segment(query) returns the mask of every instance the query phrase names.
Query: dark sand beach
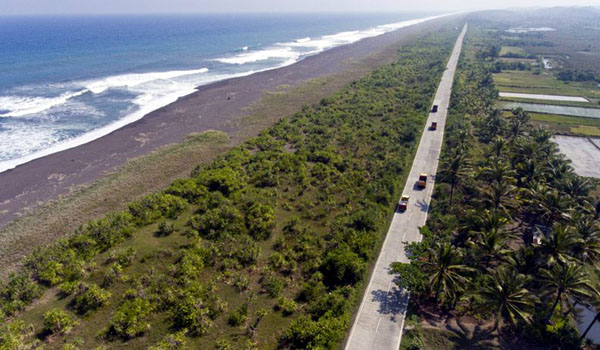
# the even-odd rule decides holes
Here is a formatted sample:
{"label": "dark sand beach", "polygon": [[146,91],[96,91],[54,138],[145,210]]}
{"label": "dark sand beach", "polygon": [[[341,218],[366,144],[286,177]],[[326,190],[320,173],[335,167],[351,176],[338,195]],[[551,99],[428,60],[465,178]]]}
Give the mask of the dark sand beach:
{"label": "dark sand beach", "polygon": [[[266,91],[275,91],[284,86],[288,89],[298,86],[313,78],[322,78],[358,69],[365,61],[372,67],[390,62],[396,49],[426,33],[442,26],[451,24],[455,17],[449,16],[404,28],[351,44],[331,49],[286,67],[202,86],[195,92],[149,114],[140,120],[86,144],[32,161],[0,174],[0,228],[12,221],[35,210],[40,204],[70,193],[73,189],[100,179],[129,160],[146,154],[166,145],[181,142],[187,135],[212,130],[222,131],[228,134],[232,145],[241,143],[250,135],[244,132],[245,124],[242,119],[251,113],[249,107],[260,101]],[[25,236],[6,241],[12,230],[0,230],[0,241],[4,246],[0,258],[3,264],[9,261],[7,253],[16,259],[37,245],[52,241],[50,236],[37,242],[36,237]],[[28,249],[10,249],[16,240]],[[49,234],[38,232],[40,236]]]}

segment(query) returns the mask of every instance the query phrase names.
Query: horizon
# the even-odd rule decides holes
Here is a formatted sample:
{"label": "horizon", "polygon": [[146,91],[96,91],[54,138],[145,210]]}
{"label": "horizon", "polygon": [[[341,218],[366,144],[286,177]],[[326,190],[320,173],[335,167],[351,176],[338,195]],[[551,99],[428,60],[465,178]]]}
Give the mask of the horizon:
{"label": "horizon", "polygon": [[510,0],[499,3],[489,3],[483,4],[475,0],[459,1],[423,0],[420,5],[411,5],[393,2],[389,0],[376,0],[367,4],[357,0],[352,0],[347,4],[340,3],[341,0],[330,0],[326,2],[315,0],[309,0],[302,3],[292,2],[283,4],[277,3],[272,0],[257,0],[251,3],[240,3],[236,0],[224,0],[216,4],[196,4],[186,0],[173,0],[168,6],[157,0],[144,1],[140,0],[131,0],[125,3],[121,3],[116,0],[111,0],[101,3],[88,2],[82,3],[71,0],[57,0],[49,6],[47,2],[36,0],[25,0],[20,2],[13,1],[0,3],[0,17],[25,16],[47,16],[116,15],[183,15],[216,14],[308,14],[321,13],[325,14],[388,13],[415,13],[419,12],[440,13],[451,13],[470,12],[490,10],[531,10],[560,7],[577,8],[587,7],[600,8],[600,0],[576,0],[572,1],[556,0],[543,1],[539,0]]}

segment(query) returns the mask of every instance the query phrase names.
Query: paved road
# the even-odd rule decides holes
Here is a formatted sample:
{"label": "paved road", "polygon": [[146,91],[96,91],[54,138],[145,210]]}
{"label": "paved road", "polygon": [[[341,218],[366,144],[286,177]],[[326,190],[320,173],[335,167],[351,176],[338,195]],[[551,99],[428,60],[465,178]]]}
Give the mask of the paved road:
{"label": "paved road", "polygon": [[[389,274],[390,263],[398,261],[408,262],[403,247],[405,241],[420,241],[421,237],[418,229],[425,224],[430,201],[441,148],[446,117],[454,75],[461,49],[464,35],[467,29],[466,24],[458,38],[437,91],[435,98],[439,105],[438,112],[429,114],[426,127],[422,135],[408,179],[403,192],[411,197],[408,209],[404,212],[395,212],[391,224],[352,328],[345,349],[350,350],[384,349],[397,350],[400,344],[405,313],[408,302],[408,293],[398,288],[393,282],[393,275]],[[430,174],[427,187],[423,190],[416,189],[416,182],[420,173]],[[432,121],[436,121],[438,125],[436,132],[428,129]]]}

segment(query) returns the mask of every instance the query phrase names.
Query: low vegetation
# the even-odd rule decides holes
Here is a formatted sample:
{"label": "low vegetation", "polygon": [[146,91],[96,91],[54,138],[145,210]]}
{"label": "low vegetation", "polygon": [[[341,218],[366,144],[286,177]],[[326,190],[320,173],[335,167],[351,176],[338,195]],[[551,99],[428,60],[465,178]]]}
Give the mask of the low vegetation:
{"label": "low vegetation", "polygon": [[[131,348],[176,349],[185,347],[225,349],[286,348],[294,349],[329,348],[341,343],[361,291],[361,284],[375,256],[410,163],[436,87],[458,32],[447,28],[400,50],[396,61],[377,70],[313,107],[306,107],[207,165],[198,166],[188,178],[177,180],[167,188],[130,203],[125,210],[85,224],[72,235],[27,257],[23,273],[14,274],[0,287],[2,327],[0,331],[0,348],[26,348],[44,342],[47,348]],[[52,342],[38,333],[42,325],[52,332]]]}

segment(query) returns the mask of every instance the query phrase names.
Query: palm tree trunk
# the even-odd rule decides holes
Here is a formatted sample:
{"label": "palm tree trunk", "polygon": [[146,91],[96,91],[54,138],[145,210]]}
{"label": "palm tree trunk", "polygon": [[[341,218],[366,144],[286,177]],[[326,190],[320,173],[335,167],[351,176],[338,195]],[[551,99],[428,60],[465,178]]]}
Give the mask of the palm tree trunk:
{"label": "palm tree trunk", "polygon": [[580,337],[580,339],[584,339],[589,331],[595,323],[600,317],[600,312],[597,312],[594,318],[588,326],[584,332]]}
{"label": "palm tree trunk", "polygon": [[576,309],[574,308],[578,305],[578,301],[575,301],[571,307],[563,314],[563,318],[567,318],[565,317],[574,310]]}
{"label": "palm tree trunk", "polygon": [[561,298],[562,291],[559,291],[557,295],[557,297],[552,307],[548,316],[547,317],[545,324],[548,324],[553,314],[555,309],[558,304],[559,300],[560,302],[560,296]]}

